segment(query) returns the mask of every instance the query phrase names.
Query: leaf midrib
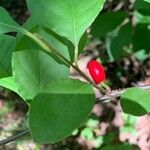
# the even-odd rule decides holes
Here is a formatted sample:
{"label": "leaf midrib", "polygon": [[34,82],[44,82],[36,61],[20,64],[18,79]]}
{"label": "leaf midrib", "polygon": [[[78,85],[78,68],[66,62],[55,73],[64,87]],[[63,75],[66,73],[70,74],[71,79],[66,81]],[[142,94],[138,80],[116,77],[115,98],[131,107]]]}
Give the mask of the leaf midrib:
{"label": "leaf midrib", "polygon": [[76,27],[76,22],[75,9],[74,8],[71,0],[67,0],[67,1],[71,7],[72,15],[73,25],[72,26],[74,37],[74,45],[77,46],[78,44],[77,45],[77,40]]}

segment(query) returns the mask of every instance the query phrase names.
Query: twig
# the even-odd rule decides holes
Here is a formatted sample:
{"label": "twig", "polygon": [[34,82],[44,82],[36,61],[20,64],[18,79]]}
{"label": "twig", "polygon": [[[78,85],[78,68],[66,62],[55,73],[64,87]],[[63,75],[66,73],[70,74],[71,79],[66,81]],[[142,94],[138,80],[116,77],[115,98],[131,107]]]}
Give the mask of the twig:
{"label": "twig", "polygon": [[8,139],[1,140],[0,142],[0,146],[2,146],[12,142],[20,138],[30,134],[30,131],[29,130],[25,130],[17,134],[7,138]]}
{"label": "twig", "polygon": [[[121,96],[127,89],[128,88],[125,89],[112,91],[109,95],[105,95],[102,97],[96,99],[96,103],[108,102],[107,101],[109,102],[113,100],[116,98]],[[142,86],[136,86],[139,88],[147,90],[150,90],[150,85],[146,85]],[[114,99],[112,99],[113,97]]]}

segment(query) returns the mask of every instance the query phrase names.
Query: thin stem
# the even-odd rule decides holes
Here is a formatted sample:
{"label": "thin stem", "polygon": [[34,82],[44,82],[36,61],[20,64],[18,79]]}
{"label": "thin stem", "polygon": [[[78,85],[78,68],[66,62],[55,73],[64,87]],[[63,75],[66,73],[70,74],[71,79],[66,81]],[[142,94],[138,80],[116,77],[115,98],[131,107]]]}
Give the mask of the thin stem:
{"label": "thin stem", "polygon": [[25,130],[21,132],[6,139],[0,141],[0,146],[2,146],[12,142],[20,138],[30,134],[30,131],[29,130]]}

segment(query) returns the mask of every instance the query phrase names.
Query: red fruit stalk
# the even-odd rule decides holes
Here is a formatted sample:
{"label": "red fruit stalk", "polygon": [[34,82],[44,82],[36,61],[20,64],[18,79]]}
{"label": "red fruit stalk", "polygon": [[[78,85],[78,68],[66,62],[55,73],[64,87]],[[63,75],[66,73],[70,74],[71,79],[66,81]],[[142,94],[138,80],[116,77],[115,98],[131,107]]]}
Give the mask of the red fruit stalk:
{"label": "red fruit stalk", "polygon": [[106,78],[105,71],[103,67],[100,63],[95,60],[93,60],[89,62],[87,66],[90,74],[95,83],[98,84],[105,80]]}

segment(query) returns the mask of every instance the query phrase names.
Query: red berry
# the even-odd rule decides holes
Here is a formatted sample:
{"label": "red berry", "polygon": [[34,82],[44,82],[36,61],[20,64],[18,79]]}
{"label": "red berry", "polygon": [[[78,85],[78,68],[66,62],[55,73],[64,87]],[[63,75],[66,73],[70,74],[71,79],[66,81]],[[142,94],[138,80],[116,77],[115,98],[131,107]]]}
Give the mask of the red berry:
{"label": "red berry", "polygon": [[104,81],[106,77],[104,68],[103,67],[100,63],[95,60],[93,60],[89,62],[88,65],[89,66],[87,66],[91,76],[96,84],[98,84],[103,81]]}

